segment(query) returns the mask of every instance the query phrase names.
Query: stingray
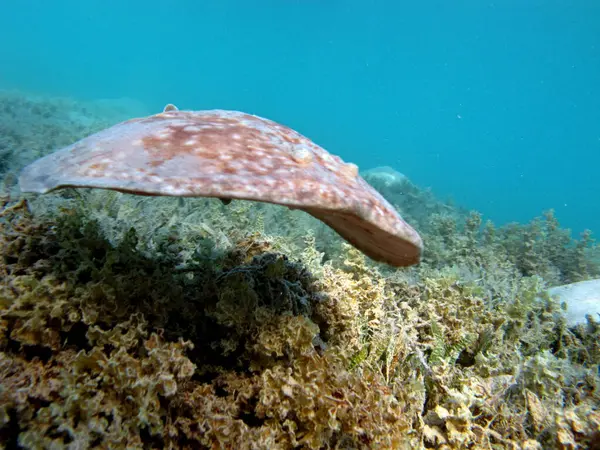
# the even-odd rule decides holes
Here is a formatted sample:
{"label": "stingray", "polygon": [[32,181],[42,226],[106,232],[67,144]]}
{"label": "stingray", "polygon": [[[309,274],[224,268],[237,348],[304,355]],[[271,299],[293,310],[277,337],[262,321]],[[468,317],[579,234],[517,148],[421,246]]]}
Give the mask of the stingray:
{"label": "stingray", "polygon": [[227,203],[232,199],[267,202],[305,211],[328,225],[346,240],[372,259],[395,266],[408,266],[419,262],[423,246],[420,236],[379,193],[360,176],[356,165],[345,162],[292,129],[270,120],[241,112],[224,110],[184,111],[168,104],[162,113],[126,121],[105,129],[35,161],[23,170],[19,179],[22,192],[46,193],[62,188],[101,188],[142,195],[189,197],[216,197]]}

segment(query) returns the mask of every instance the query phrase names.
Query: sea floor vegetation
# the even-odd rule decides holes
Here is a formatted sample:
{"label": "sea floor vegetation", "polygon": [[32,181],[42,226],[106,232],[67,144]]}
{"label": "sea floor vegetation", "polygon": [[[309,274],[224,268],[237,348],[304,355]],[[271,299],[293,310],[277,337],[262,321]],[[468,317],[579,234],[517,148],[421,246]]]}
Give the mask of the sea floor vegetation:
{"label": "sea floor vegetation", "polygon": [[[598,250],[589,231],[574,240],[550,210],[530,223],[496,227],[477,214],[444,203],[405,180],[389,185],[365,176],[422,233],[426,250],[421,265],[401,270],[371,262],[321,223],[300,212],[274,206],[235,201],[226,206],[217,200],[140,197],[97,190],[65,190],[44,196],[19,196],[9,174],[18,167],[18,131],[11,131],[13,150],[4,156],[4,193],[0,198],[0,447],[11,448],[368,449],[600,449],[600,322],[590,315],[586,324],[568,328],[559,303],[545,294],[546,287],[599,277]],[[12,112],[22,100],[14,94],[0,98],[0,106]],[[103,123],[87,109],[84,133]],[[51,103],[37,102],[38,113],[43,115]],[[51,131],[38,129],[38,143]],[[21,144],[36,149],[41,145]]]}

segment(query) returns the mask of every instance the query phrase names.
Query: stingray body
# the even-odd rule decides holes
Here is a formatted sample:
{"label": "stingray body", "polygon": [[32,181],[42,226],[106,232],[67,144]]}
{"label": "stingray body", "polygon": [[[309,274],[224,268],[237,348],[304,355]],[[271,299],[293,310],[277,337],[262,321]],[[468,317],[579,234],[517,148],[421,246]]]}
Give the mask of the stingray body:
{"label": "stingray body", "polygon": [[143,195],[217,197],[226,203],[230,198],[274,203],[303,210],[326,223],[345,239],[373,259],[397,266],[411,265],[419,261],[423,243],[417,232],[407,224],[385,199],[358,175],[358,168],[341,160],[292,129],[267,119],[241,112],[221,110],[199,111],[181,111],[169,104],[162,113],[121,123],[92,135],[36,161],[23,170],[20,179],[21,191],[43,193],[66,187],[102,188]]}

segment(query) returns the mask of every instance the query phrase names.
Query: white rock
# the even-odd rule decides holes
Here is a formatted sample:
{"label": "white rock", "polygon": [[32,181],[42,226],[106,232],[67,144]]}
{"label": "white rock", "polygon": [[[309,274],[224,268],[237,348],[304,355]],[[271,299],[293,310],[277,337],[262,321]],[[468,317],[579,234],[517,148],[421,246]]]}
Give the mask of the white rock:
{"label": "white rock", "polygon": [[586,317],[587,313],[597,320],[600,320],[600,279],[594,279],[551,288],[547,292],[560,302],[566,304],[567,308],[566,313],[567,323],[571,326],[578,324],[587,323]]}
{"label": "white rock", "polygon": [[380,181],[386,186],[390,186],[394,184],[400,184],[406,181],[407,177],[403,174],[388,166],[383,166],[370,169],[362,173],[363,177],[369,178]]}

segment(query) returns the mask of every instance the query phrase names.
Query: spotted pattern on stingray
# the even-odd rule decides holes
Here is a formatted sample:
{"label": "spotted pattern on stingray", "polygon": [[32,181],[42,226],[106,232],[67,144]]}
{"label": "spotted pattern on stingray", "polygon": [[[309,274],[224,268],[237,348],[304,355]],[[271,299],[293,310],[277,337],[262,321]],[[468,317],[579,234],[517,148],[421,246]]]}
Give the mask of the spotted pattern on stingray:
{"label": "spotted pattern on stingray", "polygon": [[267,119],[241,112],[220,110],[200,111],[181,111],[169,104],[161,114],[129,120],[99,132],[39,160],[24,169],[19,180],[23,191],[43,193],[65,187],[96,187],[146,195],[197,196],[252,200],[284,205],[306,211],[329,225],[348,241],[373,259],[397,266],[411,265],[419,261],[423,243],[417,232],[405,222],[388,202],[359,176],[357,166],[343,161],[292,129]]}

